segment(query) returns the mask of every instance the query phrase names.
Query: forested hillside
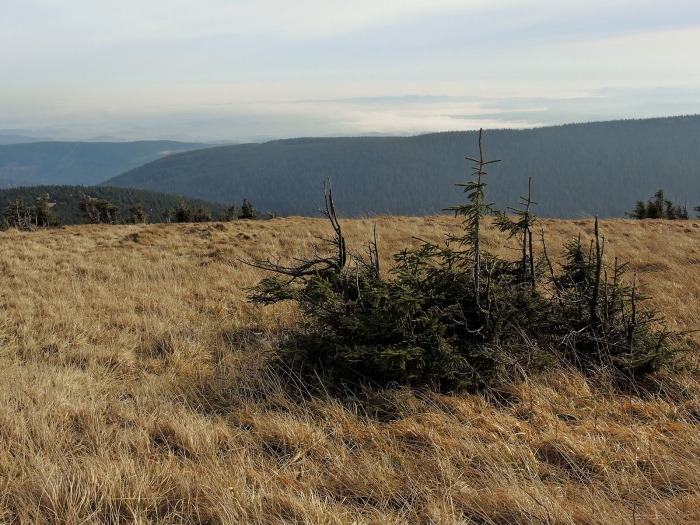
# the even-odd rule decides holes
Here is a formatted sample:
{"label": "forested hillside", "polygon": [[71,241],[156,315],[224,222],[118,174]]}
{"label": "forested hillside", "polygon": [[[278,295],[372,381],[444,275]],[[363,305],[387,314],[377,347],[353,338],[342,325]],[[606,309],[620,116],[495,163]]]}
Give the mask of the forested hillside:
{"label": "forested hillside", "polygon": [[169,141],[143,141],[119,143],[64,142],[52,141],[0,146],[0,187],[10,187],[24,185],[57,184],[97,184],[117,175],[174,152],[181,152],[206,147],[204,144]]}
{"label": "forested hillside", "polygon": [[[383,214],[416,215],[433,213],[461,201],[452,184],[469,180],[470,164],[463,157],[476,155],[477,132],[449,132],[406,137],[308,138],[220,147],[167,156],[105,182],[114,186],[135,187],[208,199],[238,202],[245,196],[262,208],[285,214],[314,215],[322,182],[328,177],[332,178],[339,210],[346,215]],[[700,203],[700,116],[679,117],[578,124],[523,130],[496,130],[483,132],[485,157],[504,159],[491,167],[488,178],[489,194],[500,208],[516,205],[518,196],[527,191],[528,177],[532,177],[533,198],[540,203],[534,210],[543,217],[566,217],[599,214],[603,217],[618,217],[633,209],[635,203],[664,187],[667,197],[690,208]]]}
{"label": "forested hillside", "polygon": [[[109,187],[101,186],[71,186],[66,185],[52,186],[42,186],[22,187],[0,190],[0,212],[21,197],[26,205],[32,205],[37,198],[45,194],[49,194],[49,201],[56,204],[51,209],[62,224],[81,224],[83,219],[77,203],[85,195],[98,199],[105,199],[120,208],[120,215],[125,219],[129,207],[138,204],[142,204],[143,210],[147,215],[147,222],[152,223],[165,222],[161,211],[165,209],[174,209],[178,204],[178,196],[138,189]],[[187,198],[187,204],[198,207],[202,206],[212,211],[213,217],[217,217],[229,207],[219,203],[208,202],[200,199]]]}

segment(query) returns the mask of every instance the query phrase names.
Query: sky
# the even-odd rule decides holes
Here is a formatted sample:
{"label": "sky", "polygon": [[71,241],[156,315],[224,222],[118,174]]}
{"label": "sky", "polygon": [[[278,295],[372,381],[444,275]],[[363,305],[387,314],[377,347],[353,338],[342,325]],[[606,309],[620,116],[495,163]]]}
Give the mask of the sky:
{"label": "sky", "polygon": [[106,136],[123,140],[169,138],[182,140],[245,141],[304,136],[419,133],[483,128],[518,128],[578,122],[700,113],[700,2],[696,0],[352,0],[254,0],[3,0],[0,4],[0,132],[81,140]]}

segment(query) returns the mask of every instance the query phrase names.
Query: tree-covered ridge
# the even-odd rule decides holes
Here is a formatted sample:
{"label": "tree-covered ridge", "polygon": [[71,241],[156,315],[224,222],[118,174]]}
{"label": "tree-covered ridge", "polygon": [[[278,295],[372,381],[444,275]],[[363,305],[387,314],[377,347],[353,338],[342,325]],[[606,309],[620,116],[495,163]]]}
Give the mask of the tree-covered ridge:
{"label": "tree-covered ridge", "polygon": [[208,146],[200,143],[187,143],[171,141],[142,141],[119,143],[67,142],[52,141],[5,145],[0,145],[0,187],[49,184],[98,184],[110,178],[154,160],[175,152],[188,151]]}
{"label": "tree-covered ridge", "polygon": [[30,206],[47,193],[50,203],[56,203],[50,208],[61,224],[80,224],[87,221],[80,207],[80,201],[86,197],[99,201],[105,201],[119,208],[118,216],[119,222],[128,222],[131,208],[140,204],[148,222],[156,223],[169,221],[171,217],[162,213],[163,210],[176,210],[183,204],[194,209],[208,209],[213,217],[218,217],[230,210],[230,205],[189,198],[184,201],[175,195],[169,195],[146,190],[97,186],[37,186],[13,188],[0,190],[0,209],[6,209],[21,199],[25,205]]}
{"label": "tree-covered ridge", "polygon": [[[244,196],[264,209],[272,209],[283,214],[315,215],[316,211],[317,188],[329,175],[339,196],[338,206],[349,216],[381,214],[404,215],[432,214],[459,202],[451,190],[454,180],[463,180],[465,173],[463,161],[467,145],[477,141],[476,132],[448,132],[406,137],[306,138],[212,148],[168,156],[126,173],[105,183],[117,186],[142,188],[202,198],[240,202]],[[621,217],[633,201],[645,199],[660,187],[664,187],[669,198],[676,201],[687,200],[689,208],[700,203],[700,116],[678,117],[563,125],[526,130],[490,130],[486,156],[505,159],[491,170],[494,175],[490,190],[491,198],[505,207],[517,205],[523,180],[533,178],[533,190],[541,204],[537,212],[544,217],[574,218],[584,216]]]}

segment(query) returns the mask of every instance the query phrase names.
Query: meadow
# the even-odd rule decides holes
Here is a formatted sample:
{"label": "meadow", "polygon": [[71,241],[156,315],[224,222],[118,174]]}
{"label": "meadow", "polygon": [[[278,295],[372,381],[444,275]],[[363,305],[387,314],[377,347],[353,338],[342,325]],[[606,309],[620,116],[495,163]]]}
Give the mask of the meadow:
{"label": "meadow", "polygon": [[[307,383],[273,366],[275,341],[298,317],[293,304],[262,307],[246,302],[246,290],[265,275],[240,260],[281,256],[283,261],[309,253],[313,242],[332,233],[324,220],[289,217],[266,221],[118,226],[86,225],[28,232],[1,231],[0,235],[0,523],[65,524],[111,523],[506,524],[672,524],[700,522],[700,376],[692,370],[699,356],[686,356],[691,370],[657,374],[646,392],[616,390],[605,377],[587,377],[567,368],[498,385],[482,393],[445,395],[405,389],[363,391],[362,398],[326,394],[322,383]],[[671,330],[700,331],[700,221],[602,220],[607,256],[629,262],[650,305],[662,311]],[[446,231],[460,229],[460,221],[446,216],[351,219],[342,222],[350,250],[361,251],[375,224],[383,270],[391,268],[392,254],[423,239],[440,242]],[[580,234],[587,243],[593,234],[593,220],[543,220],[549,254],[556,255],[565,241]],[[491,225],[484,234],[489,250],[506,254],[513,248]]]}

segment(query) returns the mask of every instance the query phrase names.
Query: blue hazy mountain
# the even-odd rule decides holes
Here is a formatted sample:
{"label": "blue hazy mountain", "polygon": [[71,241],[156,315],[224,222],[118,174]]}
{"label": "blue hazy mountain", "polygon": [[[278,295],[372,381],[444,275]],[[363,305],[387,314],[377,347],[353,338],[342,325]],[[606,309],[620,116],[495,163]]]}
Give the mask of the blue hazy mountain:
{"label": "blue hazy mountain", "polygon": [[[464,157],[478,155],[477,132],[446,132],[407,137],[304,138],[209,148],[166,156],[111,179],[105,185],[140,188],[222,202],[239,202],[245,197],[258,207],[284,214],[316,215],[316,206],[322,199],[322,184],[328,177],[332,179],[338,209],[346,216],[382,214],[416,215],[434,213],[464,200],[453,184],[469,180],[471,164]],[[517,204],[518,197],[527,191],[528,178],[532,176],[533,198],[539,203],[534,212],[547,217],[580,217],[599,213],[601,217],[620,216],[634,207],[635,201],[649,198],[658,188],[664,188],[668,198],[689,208],[700,204],[700,115],[664,118],[573,124],[524,130],[491,130],[483,133],[485,157],[503,161],[489,167],[487,196],[501,209]]]}
{"label": "blue hazy mountain", "polygon": [[47,141],[18,143],[9,145],[0,145],[0,187],[49,184],[73,184],[94,185],[134,168],[176,152],[183,152],[211,146],[205,144],[168,141],[103,142],[71,142]]}

